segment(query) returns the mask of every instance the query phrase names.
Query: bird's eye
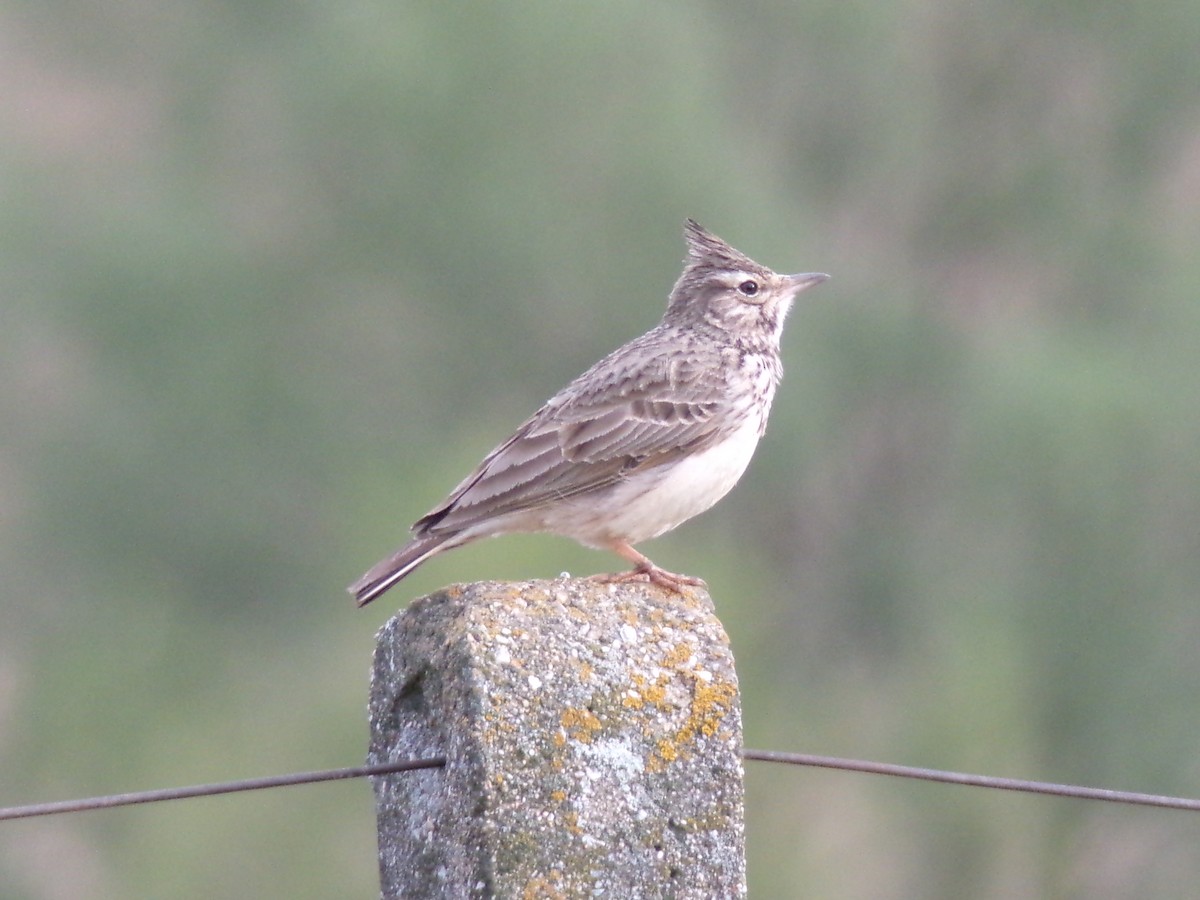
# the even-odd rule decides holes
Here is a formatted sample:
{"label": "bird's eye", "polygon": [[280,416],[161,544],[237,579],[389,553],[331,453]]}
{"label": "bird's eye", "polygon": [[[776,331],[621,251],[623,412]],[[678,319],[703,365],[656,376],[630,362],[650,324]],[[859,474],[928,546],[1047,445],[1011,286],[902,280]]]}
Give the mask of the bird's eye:
{"label": "bird's eye", "polygon": [[757,281],[751,280],[746,280],[738,285],[738,291],[748,297],[754,297],[759,291],[759,285]]}

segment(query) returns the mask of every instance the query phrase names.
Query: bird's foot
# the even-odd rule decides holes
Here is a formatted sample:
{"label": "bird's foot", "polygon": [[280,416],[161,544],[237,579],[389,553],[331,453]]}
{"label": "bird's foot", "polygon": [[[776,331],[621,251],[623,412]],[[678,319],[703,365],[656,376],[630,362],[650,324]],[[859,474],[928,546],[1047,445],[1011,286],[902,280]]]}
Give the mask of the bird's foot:
{"label": "bird's foot", "polygon": [[627,542],[622,540],[613,542],[610,547],[613,551],[634,564],[634,569],[624,572],[592,576],[592,580],[602,583],[624,583],[636,581],[642,581],[656,585],[674,593],[683,594],[685,588],[694,586],[707,587],[704,581],[696,577],[673,573],[658,566]]}
{"label": "bird's foot", "polygon": [[700,578],[671,572],[652,564],[645,565],[640,564],[633,569],[615,573],[592,575],[589,580],[601,583],[618,583],[641,582],[651,583],[670,591],[681,594],[685,592],[685,588],[694,586],[707,587],[706,583]]}

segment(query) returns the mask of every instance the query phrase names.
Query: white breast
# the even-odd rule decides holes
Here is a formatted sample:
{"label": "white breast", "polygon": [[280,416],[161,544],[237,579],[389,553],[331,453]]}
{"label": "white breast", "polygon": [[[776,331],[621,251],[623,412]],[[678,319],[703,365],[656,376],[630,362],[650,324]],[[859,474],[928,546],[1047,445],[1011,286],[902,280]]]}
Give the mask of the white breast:
{"label": "white breast", "polygon": [[549,513],[546,524],[550,530],[569,535],[586,544],[603,547],[619,539],[634,544],[663,534],[711,507],[731,490],[747,468],[760,437],[758,418],[750,415],[737,431],[723,441],[697,454],[633,476],[613,487],[611,491]]}

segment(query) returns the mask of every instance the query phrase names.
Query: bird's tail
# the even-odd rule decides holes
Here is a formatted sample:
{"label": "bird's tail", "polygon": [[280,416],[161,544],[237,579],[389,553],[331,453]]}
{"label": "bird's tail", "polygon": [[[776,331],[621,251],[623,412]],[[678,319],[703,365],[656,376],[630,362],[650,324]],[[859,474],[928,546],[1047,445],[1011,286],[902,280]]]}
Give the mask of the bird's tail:
{"label": "bird's tail", "polygon": [[431,535],[415,538],[395,553],[373,567],[347,589],[355,598],[360,608],[381,595],[419,566],[431,556],[442,550],[457,545],[453,543],[447,544],[454,535]]}

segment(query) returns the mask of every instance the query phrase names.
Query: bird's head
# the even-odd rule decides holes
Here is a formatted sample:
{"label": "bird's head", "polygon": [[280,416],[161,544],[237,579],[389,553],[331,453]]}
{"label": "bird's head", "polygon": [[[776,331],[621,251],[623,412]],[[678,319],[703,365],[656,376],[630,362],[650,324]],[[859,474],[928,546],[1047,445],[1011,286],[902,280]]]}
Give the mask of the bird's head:
{"label": "bird's head", "polygon": [[687,219],[684,232],[688,253],[683,272],[672,290],[664,322],[685,325],[710,324],[743,340],[764,340],[777,348],[784,320],[797,294],[810,287],[828,279],[828,275],[817,273],[781,275],[757,263],[705,229],[693,220]]}

